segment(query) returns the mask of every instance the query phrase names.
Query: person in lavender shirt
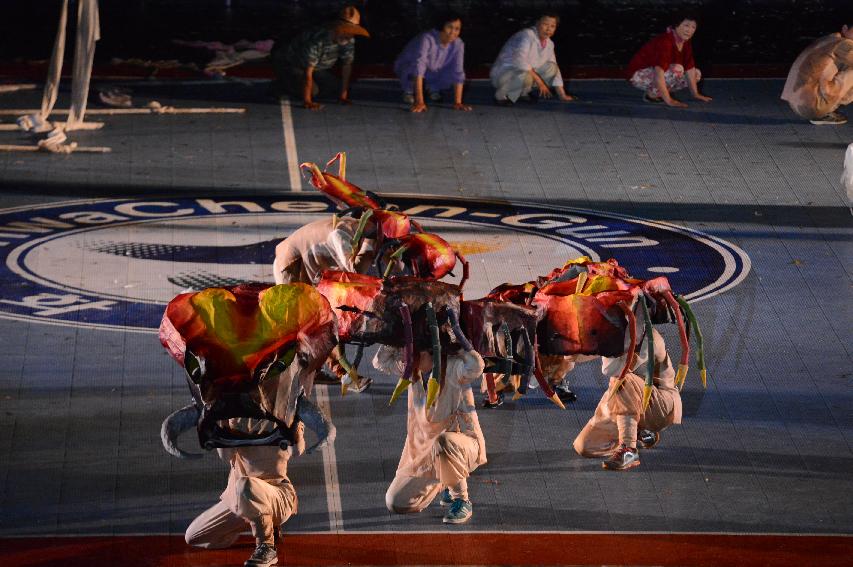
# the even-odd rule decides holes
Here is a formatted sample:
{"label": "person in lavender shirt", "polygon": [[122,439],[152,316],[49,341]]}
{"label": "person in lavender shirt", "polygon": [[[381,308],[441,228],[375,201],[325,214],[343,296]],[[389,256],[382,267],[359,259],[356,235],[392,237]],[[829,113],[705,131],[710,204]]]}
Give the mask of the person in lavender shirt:
{"label": "person in lavender shirt", "polygon": [[463,84],[465,80],[464,65],[464,43],[459,37],[461,30],[461,18],[455,14],[446,14],[436,19],[437,25],[435,29],[422,33],[410,40],[394,63],[395,74],[399,77],[403,91],[403,100],[410,105],[411,112],[416,113],[427,111],[424,92],[428,90],[430,101],[441,101],[440,91],[453,88],[454,103],[453,108],[457,110],[470,111],[472,107],[462,103]]}

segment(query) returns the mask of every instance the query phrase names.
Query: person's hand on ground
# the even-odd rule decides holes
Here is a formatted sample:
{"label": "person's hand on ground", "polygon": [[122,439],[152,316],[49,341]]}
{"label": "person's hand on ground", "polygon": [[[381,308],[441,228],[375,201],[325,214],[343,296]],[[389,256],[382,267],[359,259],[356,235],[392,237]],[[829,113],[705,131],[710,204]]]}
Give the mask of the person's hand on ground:
{"label": "person's hand on ground", "polygon": [[425,103],[421,102],[415,102],[412,106],[411,104],[410,111],[413,113],[418,113],[425,112],[427,111],[427,107]]}
{"label": "person's hand on ground", "polygon": [[710,102],[713,100],[712,97],[705,96],[700,93],[693,94],[693,98],[702,102]]}
{"label": "person's hand on ground", "polygon": [[550,99],[553,95],[549,87],[543,83],[542,84],[538,86],[539,93],[542,98],[546,99]]}
{"label": "person's hand on ground", "polygon": [[322,109],[323,106],[320,104],[309,100],[305,100],[303,104],[304,108],[308,109],[309,110],[316,111]]}
{"label": "person's hand on ground", "polygon": [[680,101],[676,99],[669,97],[671,98],[665,98],[664,101],[667,106],[678,108],[687,108],[688,106],[687,104]]}
{"label": "person's hand on ground", "polygon": [[455,103],[454,102],[453,109],[456,110],[463,111],[467,112],[472,110],[472,106],[459,102]]}

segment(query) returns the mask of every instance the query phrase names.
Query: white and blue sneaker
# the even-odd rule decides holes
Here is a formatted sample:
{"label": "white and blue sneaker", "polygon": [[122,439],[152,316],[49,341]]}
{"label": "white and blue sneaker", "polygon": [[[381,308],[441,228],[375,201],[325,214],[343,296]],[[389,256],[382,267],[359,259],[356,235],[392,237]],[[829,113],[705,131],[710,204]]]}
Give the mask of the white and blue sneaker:
{"label": "white and blue sneaker", "polygon": [[473,513],[473,508],[471,502],[460,498],[453,500],[448,511],[443,518],[443,523],[454,524],[461,524],[467,522],[471,517]]}
{"label": "white and blue sneaker", "polygon": [[446,488],[441,492],[439,501],[442,507],[451,506],[455,500],[451,496],[448,488]]}

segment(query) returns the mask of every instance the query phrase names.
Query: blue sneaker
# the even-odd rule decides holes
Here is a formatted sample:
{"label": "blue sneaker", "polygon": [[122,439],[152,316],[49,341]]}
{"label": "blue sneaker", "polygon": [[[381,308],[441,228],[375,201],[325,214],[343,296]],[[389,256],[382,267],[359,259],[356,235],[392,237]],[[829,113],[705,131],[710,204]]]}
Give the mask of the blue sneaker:
{"label": "blue sneaker", "polygon": [[451,506],[455,500],[451,496],[448,488],[445,488],[440,495],[440,504],[442,507]]}
{"label": "blue sneaker", "polygon": [[459,524],[467,522],[471,517],[473,513],[472,502],[461,499],[454,499],[448,511],[443,518],[443,523],[454,524]]}

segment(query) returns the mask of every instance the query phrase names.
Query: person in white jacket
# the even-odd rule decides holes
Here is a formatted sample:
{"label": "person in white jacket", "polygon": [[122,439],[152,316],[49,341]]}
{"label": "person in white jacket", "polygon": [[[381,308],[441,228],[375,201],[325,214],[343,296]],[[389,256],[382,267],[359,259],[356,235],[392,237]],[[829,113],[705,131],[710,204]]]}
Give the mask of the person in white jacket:
{"label": "person in white jacket", "polygon": [[[602,357],[602,372],[610,378],[610,385],[598,405],[593,416],[574,441],[573,446],[578,454],[585,457],[607,457],[602,464],[605,469],[616,470],[625,470],[638,466],[640,462],[637,446],[638,442],[646,449],[656,445],[660,438],[660,431],[673,424],[681,423],[682,405],[679,391],[675,385],[675,372],[666,350],[664,340],[657,330],[653,330],[655,363],[653,377],[653,385],[649,406],[643,411],[643,391],[645,379],[637,374],[645,371],[648,354],[645,345],[639,345],[618,359]],[[625,356],[633,356],[634,361],[621,386],[617,391],[618,375],[624,366]]]}
{"label": "person in white jacket", "polygon": [[[421,512],[442,492],[440,504],[449,508],[443,519],[443,523],[462,524],[471,518],[473,509],[468,493],[467,478],[476,468],[486,463],[486,446],[476,411],[471,383],[482,375],[484,361],[477,352],[461,350],[448,356],[444,383],[434,405],[426,408],[427,393],[419,376],[430,371],[432,359],[427,353],[422,353],[413,383],[408,387],[407,437],[394,479],[386,492],[386,505],[390,511],[401,514]],[[381,347],[374,360],[374,367],[385,372],[401,371],[400,349]]]}
{"label": "person in white jacket", "polygon": [[495,99],[498,104],[512,104],[522,97],[528,97],[535,85],[541,98],[549,98],[553,97],[552,88],[561,102],[574,99],[565,92],[564,84],[555,55],[554,44],[551,38],[555,32],[559,23],[559,16],[555,14],[543,14],[532,27],[526,28],[516,33],[505,43],[491,68],[490,78],[495,90]]}
{"label": "person in white jacket", "polygon": [[325,270],[330,269],[361,273],[366,273],[375,258],[375,224],[369,223],[368,236],[360,241],[357,255],[353,250],[353,239],[360,220],[347,216],[337,217],[327,216],[302,226],[277,245],[273,268],[273,273],[276,284],[300,282],[316,285]]}

